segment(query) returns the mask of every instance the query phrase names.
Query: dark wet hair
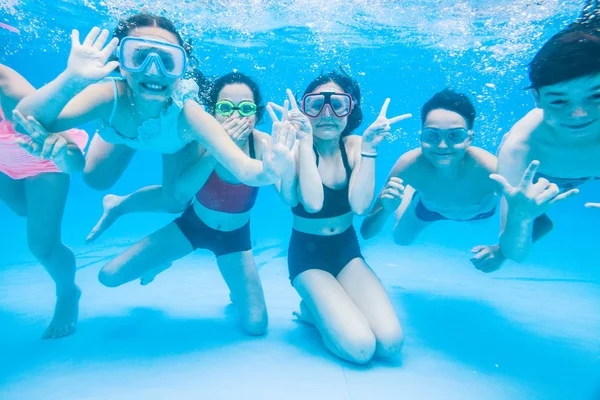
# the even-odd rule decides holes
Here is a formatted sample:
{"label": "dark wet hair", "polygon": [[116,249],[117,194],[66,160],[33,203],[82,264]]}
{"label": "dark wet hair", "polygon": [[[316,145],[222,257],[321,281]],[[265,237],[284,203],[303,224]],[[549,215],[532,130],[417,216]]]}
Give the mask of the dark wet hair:
{"label": "dark wet hair", "polygon": [[318,87],[327,83],[333,82],[340,86],[345,93],[350,94],[354,102],[354,106],[349,116],[348,115],[347,125],[341,135],[342,137],[350,134],[362,123],[363,117],[361,106],[361,97],[360,88],[358,82],[351,78],[346,72],[340,68],[328,73],[323,73],[309,83],[305,90],[303,95],[313,92]]}
{"label": "dark wet hair", "polygon": [[436,93],[433,97],[424,104],[421,111],[421,119],[423,126],[429,113],[434,110],[438,109],[442,109],[454,112],[462,116],[465,120],[467,124],[467,129],[472,130],[476,115],[476,111],[473,104],[467,96],[449,89],[445,89],[440,92]]}
{"label": "dark wet hair", "polygon": [[211,114],[215,115],[215,107],[219,98],[219,94],[224,87],[231,84],[243,84],[249,87],[254,97],[254,102],[257,106],[257,111],[256,116],[258,125],[262,119],[266,110],[262,103],[263,99],[259,86],[253,79],[246,75],[236,71],[234,71],[218,78],[213,83],[206,102]]}
{"label": "dark wet hair", "polygon": [[588,0],[580,18],[569,26],[548,40],[537,53],[534,57],[529,66],[530,89],[535,89],[595,74],[600,72],[600,12],[597,0]]}
{"label": "dark wet hair", "polygon": [[113,37],[118,38],[120,42],[124,37],[128,36],[131,30],[140,27],[155,27],[163,29],[175,35],[179,44],[185,51],[190,61],[191,66],[186,73],[183,79],[193,79],[199,85],[199,96],[202,102],[206,102],[206,98],[207,94],[210,89],[210,82],[200,70],[196,66],[197,60],[193,55],[193,47],[190,39],[184,40],[176,28],[172,21],[165,17],[143,13],[132,16],[124,20],[120,20],[116,28],[113,33]]}

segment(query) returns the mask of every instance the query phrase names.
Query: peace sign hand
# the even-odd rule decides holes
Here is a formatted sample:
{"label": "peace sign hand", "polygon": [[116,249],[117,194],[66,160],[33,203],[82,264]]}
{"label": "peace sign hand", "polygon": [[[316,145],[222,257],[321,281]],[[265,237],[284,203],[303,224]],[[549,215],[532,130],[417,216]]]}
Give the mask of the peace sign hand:
{"label": "peace sign hand", "polygon": [[406,114],[387,119],[386,113],[390,102],[390,98],[387,98],[382,107],[378,117],[373,124],[369,126],[363,135],[361,149],[362,152],[369,153],[376,153],[376,149],[383,139],[390,136],[391,125],[398,122],[412,117],[412,114]]}
{"label": "peace sign hand", "polygon": [[117,47],[118,39],[114,38],[105,46],[110,31],[105,29],[101,31],[99,27],[93,27],[81,44],[78,30],[73,30],[71,36],[71,50],[68,61],[67,70],[74,76],[84,80],[95,81],[99,81],[105,77],[120,64],[116,61],[106,62]]}
{"label": "peace sign hand", "polygon": [[[286,100],[284,104],[284,118],[286,118],[283,122],[274,122],[270,142],[263,140],[263,148],[266,149],[263,156],[263,167],[266,173],[277,180],[282,178],[289,168],[293,166],[294,160],[292,152],[296,139],[297,133],[293,125],[287,119],[287,110],[288,105]],[[267,109],[272,118],[275,115],[273,110],[268,104]]]}
{"label": "peace sign hand", "polygon": [[491,174],[490,178],[498,182],[501,186],[509,208],[509,213],[522,221],[530,221],[545,213],[551,205],[566,199],[578,193],[578,189],[572,189],[561,194],[557,185],[544,178],[540,178],[534,185],[533,181],[539,165],[539,161],[533,160],[524,173],[521,181],[517,187],[511,186],[507,180],[502,176],[498,174]]}
{"label": "peace sign hand", "polygon": [[36,120],[31,116],[26,119],[18,110],[13,110],[13,119],[20,129],[21,132],[31,138],[31,142],[20,138],[16,138],[16,143],[27,152],[35,157],[45,160],[51,160],[62,170],[61,165],[65,164],[68,153],[68,143],[66,139],[60,135],[55,133],[50,133]]}
{"label": "peace sign hand", "polygon": [[283,114],[282,115],[282,120],[279,121],[275,113],[269,113],[273,122],[283,122],[287,120],[290,122],[295,129],[298,141],[309,135],[312,135],[312,126],[308,118],[299,108],[296,100],[291,90],[286,88],[286,92],[291,109],[287,110],[287,106],[283,107],[271,102],[267,105]]}

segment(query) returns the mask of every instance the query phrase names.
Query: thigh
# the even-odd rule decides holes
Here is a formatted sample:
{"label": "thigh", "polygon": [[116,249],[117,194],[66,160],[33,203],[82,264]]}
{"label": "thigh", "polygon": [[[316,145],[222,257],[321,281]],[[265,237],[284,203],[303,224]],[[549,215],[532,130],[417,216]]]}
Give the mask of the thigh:
{"label": "thigh", "polygon": [[386,291],[379,279],[363,259],[357,258],[348,263],[338,275],[337,280],[354,303],[366,318],[377,340],[377,352],[381,355],[389,355],[397,352],[400,348],[403,339],[400,323],[397,315]]}
{"label": "thigh", "polygon": [[251,250],[247,251],[237,252],[219,256],[216,258],[219,269],[230,290],[235,291],[248,285],[260,287],[260,280],[252,252]]}
{"label": "thigh", "polygon": [[100,282],[112,288],[139,278],[147,272],[177,260],[194,251],[188,239],[181,232],[178,226],[172,222],[138,242],[116,257],[101,269],[99,276]]}
{"label": "thigh", "polygon": [[70,179],[69,175],[61,173],[45,173],[37,176],[25,179],[25,186],[27,213],[27,234],[30,245],[44,243],[48,244],[61,242],[61,225],[70,184]]}
{"label": "thigh", "polygon": [[20,216],[26,216],[25,186],[23,179],[19,180],[15,180],[0,172],[0,201],[4,202],[13,212]]}
{"label": "thigh", "polygon": [[84,169],[83,176],[84,180],[89,186],[100,190],[104,190],[112,187],[122,174],[129,164],[135,154],[135,150],[123,144],[112,144],[105,141],[96,133],[93,138],[86,154],[86,165]]}

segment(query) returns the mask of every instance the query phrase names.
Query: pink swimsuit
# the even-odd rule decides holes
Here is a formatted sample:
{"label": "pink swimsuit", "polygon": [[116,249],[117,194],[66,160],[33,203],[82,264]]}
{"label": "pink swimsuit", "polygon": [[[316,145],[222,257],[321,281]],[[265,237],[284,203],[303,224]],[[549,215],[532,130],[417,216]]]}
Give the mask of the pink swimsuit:
{"label": "pink swimsuit", "polygon": [[[61,172],[52,161],[39,159],[31,155],[16,144],[15,139],[20,138],[29,139],[27,136],[17,132],[12,123],[5,119],[2,109],[0,107],[0,173],[6,174],[13,179],[22,179],[32,177],[44,173],[57,172]],[[85,131],[76,129],[66,131],[80,148],[84,149],[88,140],[88,135]]]}

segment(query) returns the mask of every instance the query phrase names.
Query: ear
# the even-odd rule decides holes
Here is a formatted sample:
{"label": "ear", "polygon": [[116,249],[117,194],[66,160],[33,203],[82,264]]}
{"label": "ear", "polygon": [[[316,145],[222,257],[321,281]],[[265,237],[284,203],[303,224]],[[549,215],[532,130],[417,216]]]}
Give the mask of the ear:
{"label": "ear", "polygon": [[531,89],[531,93],[535,101],[537,107],[539,108],[540,100],[540,94],[538,89]]}

